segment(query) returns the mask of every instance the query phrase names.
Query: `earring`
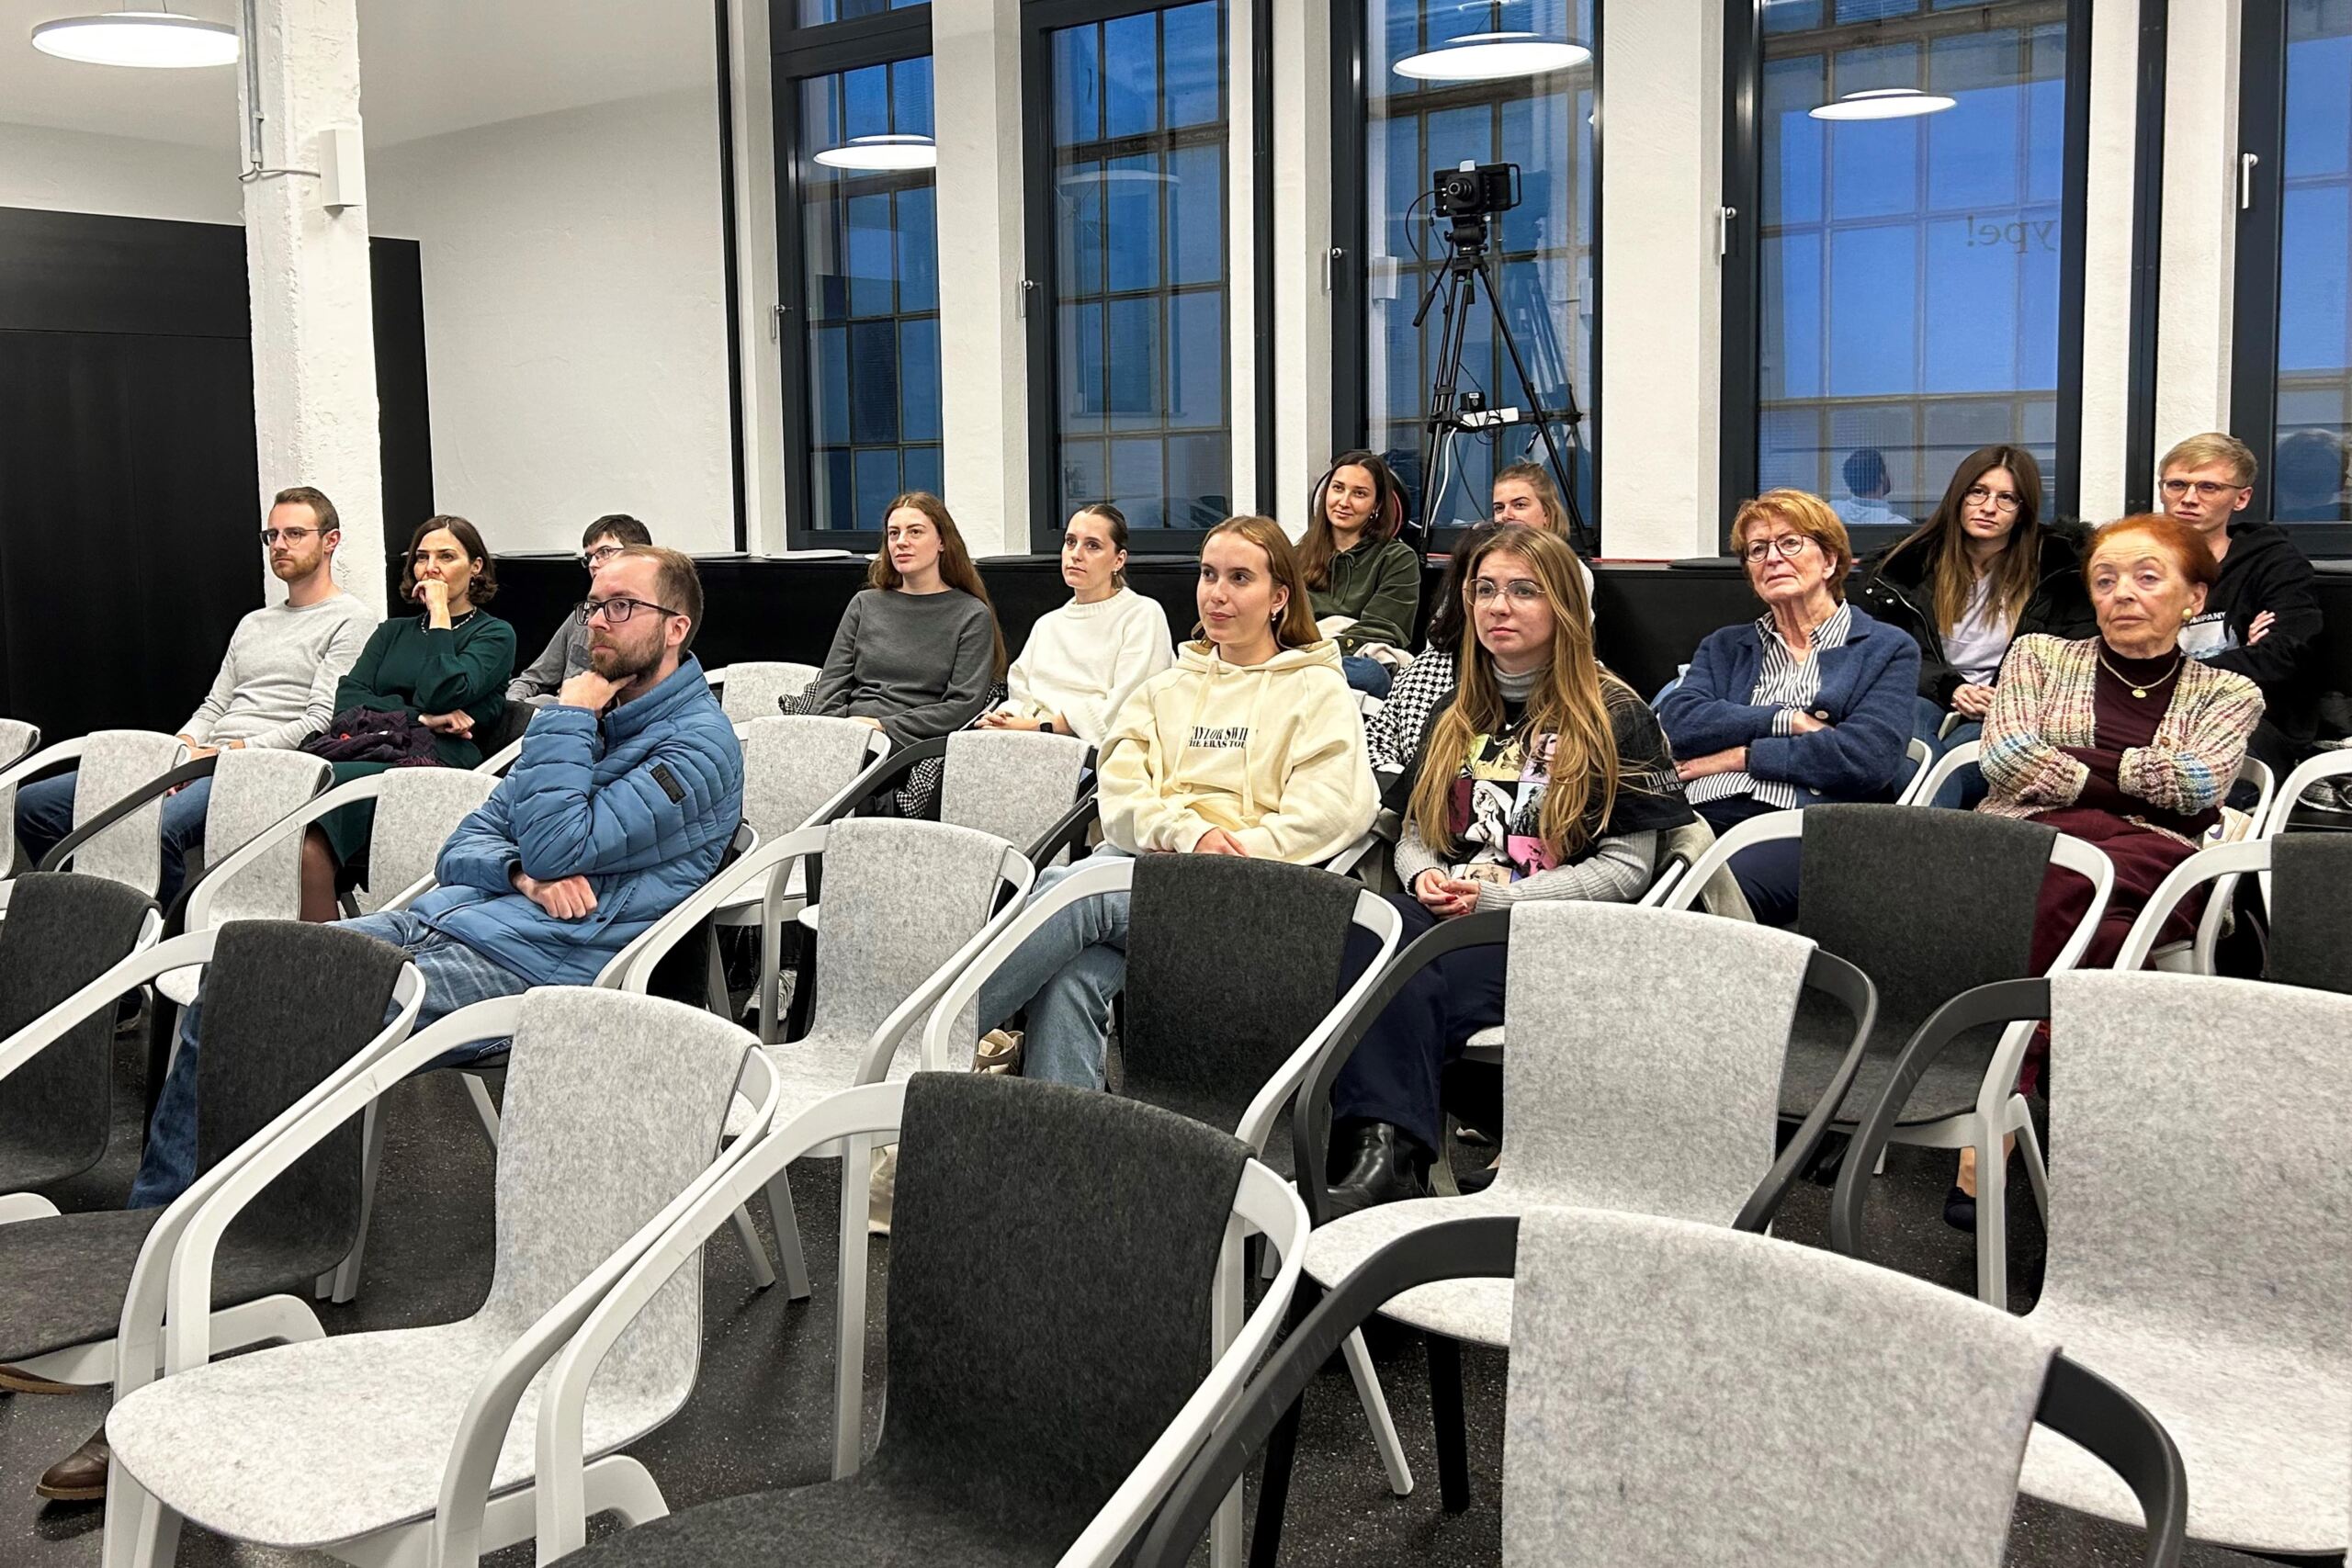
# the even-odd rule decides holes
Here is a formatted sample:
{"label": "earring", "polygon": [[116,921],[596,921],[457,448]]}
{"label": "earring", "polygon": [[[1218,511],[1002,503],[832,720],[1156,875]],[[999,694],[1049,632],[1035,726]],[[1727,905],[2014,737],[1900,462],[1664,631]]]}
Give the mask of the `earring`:
{"label": "earring", "polygon": [[2181,613],[2181,619],[2186,624],[2193,621],[2195,617],[2195,611],[2188,607],[2185,607]]}

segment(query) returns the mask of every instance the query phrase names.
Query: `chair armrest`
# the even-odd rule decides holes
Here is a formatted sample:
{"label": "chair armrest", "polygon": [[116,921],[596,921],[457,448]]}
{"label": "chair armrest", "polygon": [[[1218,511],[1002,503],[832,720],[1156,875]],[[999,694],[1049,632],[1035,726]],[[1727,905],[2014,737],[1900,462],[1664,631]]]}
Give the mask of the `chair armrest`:
{"label": "chair armrest", "polygon": [[48,773],[79,759],[86,750],[88,737],[78,737],[30,751],[0,769],[0,787],[18,786],[39,774]]}
{"label": "chair armrest", "polygon": [[1375,830],[1368,829],[1326,863],[1323,868],[1336,874],[1352,876],[1360,864],[1382,841]]}
{"label": "chair armrest", "polygon": [[2141,1504],[2148,1535],[2143,1562],[2150,1568],[2170,1568],[2178,1562],[2185,1543],[2188,1483],[2184,1461],[2167,1430],[2132,1397],[2062,1352],[2053,1357],[2036,1416],[2038,1422],[2087,1450],[2127,1483]]}
{"label": "chair armrest", "polygon": [[1878,1006],[1874,985],[1858,966],[1816,947],[1810,959],[1804,985],[1835,997],[1857,1021],[1849,1047],[1819,1100],[1810,1111],[1734,1222],[1734,1229],[1761,1232],[1772,1222],[1801,1172],[1812,1162],[1862,1062],[1875,1024]]}
{"label": "chair armrest", "polygon": [[1353,1005],[1376,984],[1402,942],[1403,921],[1396,908],[1378,895],[1366,890],[1359,893],[1351,920],[1374,933],[1380,944],[1373,960],[1300,1044],[1253,1097],[1236,1129],[1236,1135],[1261,1158],[1275,1121],[1283,1106],[1289,1103],[1342,1022],[1351,1015]]}
{"label": "chair armrest", "polygon": [[860,774],[856,793],[834,796],[810,819],[811,823],[829,823],[854,814],[870,797],[899,784],[921,761],[945,758],[948,737],[940,735],[903,749],[889,751]]}
{"label": "chair armrest", "polygon": [[[944,1033],[963,1010],[961,1006],[941,1018],[936,1005],[954,982],[1017,918],[1036,874],[1033,865],[1017,851],[1007,846],[1001,858],[999,897],[992,901],[996,909],[980,930],[962,944],[888,1015],[870,1038],[860,1062],[858,1082],[876,1082],[886,1077],[901,1042],[920,1021],[931,1021],[923,1034],[922,1066],[930,1070],[948,1066],[930,1056],[934,1045],[944,1045]],[[968,1055],[953,1066],[967,1071],[972,1063]],[[1009,886],[1012,897],[1001,897]]]}
{"label": "chair armrest", "polygon": [[1026,849],[1026,857],[1035,868],[1046,866],[1057,856],[1067,851],[1073,862],[1085,858],[1087,835],[1099,820],[1098,779],[1090,772],[1080,785],[1080,794],[1069,809]]}
{"label": "chair armrest", "polygon": [[2271,862],[2271,841],[2267,839],[2254,839],[2205,847],[2173,868],[2152,893],[2129,931],[2111,966],[2123,973],[2144,967],[2163,927],[2184,898],[2200,883],[2268,871]]}
{"label": "chair armrest", "polygon": [[173,790],[212,774],[217,766],[218,753],[183,763],[139,785],[86,823],[80,824],[44,856],[38,869],[48,873],[65,869],[76,852],[86,841]]}
{"label": "chair armrest", "polygon": [[1636,901],[1637,908],[1663,908],[1675,889],[1691,869],[1691,858],[1681,851],[1668,856],[1656,867],[1650,886]]}
{"label": "chair armrest", "polygon": [[1766,813],[1742,821],[1716,839],[1665,896],[1659,907],[1674,911],[1692,908],[1709,882],[1738,852],[1762,843],[1803,836],[1804,811],[1793,809]]}
{"label": "chair armrest", "polygon": [[[1132,885],[1134,860],[1122,857],[1083,863],[1024,906],[1012,905],[990,922],[987,942],[960,968],[933,1005],[924,1034],[921,1059],[928,1066],[943,1066],[952,1061],[947,1032],[966,1007],[976,1000],[985,982],[1054,914],[1082,897],[1128,889]],[[861,1062],[861,1074],[873,1055],[871,1049]],[[983,1021],[982,1029],[993,1027],[998,1021]]]}

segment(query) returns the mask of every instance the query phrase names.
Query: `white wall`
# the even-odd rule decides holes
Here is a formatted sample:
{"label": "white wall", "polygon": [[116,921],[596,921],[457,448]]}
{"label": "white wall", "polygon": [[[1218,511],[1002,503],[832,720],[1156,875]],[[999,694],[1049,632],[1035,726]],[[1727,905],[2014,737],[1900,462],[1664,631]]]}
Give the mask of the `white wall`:
{"label": "white wall", "polygon": [[236,176],[241,164],[234,153],[173,143],[0,122],[0,206],[142,218],[243,224],[243,196]]}
{"label": "white wall", "polygon": [[473,519],[497,551],[571,550],[589,520],[616,510],[643,517],[663,543],[699,553],[731,549],[733,535],[718,133],[713,89],[704,87],[513,120],[369,151],[371,229],[421,241],[436,505]]}

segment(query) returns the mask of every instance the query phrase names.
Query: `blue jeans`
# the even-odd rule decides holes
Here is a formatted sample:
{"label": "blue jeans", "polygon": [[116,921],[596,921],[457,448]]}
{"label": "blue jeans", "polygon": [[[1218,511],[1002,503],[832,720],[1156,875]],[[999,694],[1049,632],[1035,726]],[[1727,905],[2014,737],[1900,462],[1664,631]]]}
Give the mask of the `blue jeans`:
{"label": "blue jeans", "polygon": [[[524,993],[533,983],[500,966],[461,942],[431,928],[423,918],[404,909],[364,917],[340,924],[409,951],[425,983],[416,1028],[420,1029],[472,1003]],[[149,1127],[141,1165],[126,1206],[132,1209],[167,1205],[186,1190],[198,1176],[198,1058],[202,991],[180,1018],[177,1046]],[[503,1038],[468,1043],[430,1065],[433,1068],[454,1066],[506,1051],[509,1042]],[[387,1022],[399,1011],[396,1002],[387,1008]]]}
{"label": "blue jeans", "polygon": [[[204,777],[187,785],[162,802],[159,904],[168,909],[185,880],[186,852],[202,843],[211,780]],[[74,827],[74,798],[78,773],[70,772],[23,787],[17,795],[16,830],[32,866],[70,834]]]}
{"label": "blue jeans", "polygon": [[[1967,718],[1952,726],[1949,733],[1939,734],[1948,712],[1925,697],[1917,698],[1914,733],[1932,750],[1931,766],[1962,745],[1982,740],[1983,721]],[[1957,771],[1939,789],[1930,805],[1946,809],[1973,809],[1988,793],[1981,770],[1973,765]]]}
{"label": "blue jeans", "polygon": [[[982,1030],[999,1027],[1025,1007],[1028,1011],[1021,1072],[1027,1077],[1097,1089],[1103,1088],[1112,1003],[1123,987],[1131,896],[1124,891],[1084,897],[1058,911],[1019,946],[981,987],[978,1016]],[[1033,899],[1092,859],[1125,856],[1125,852],[1104,844],[1085,863],[1044,872],[1032,888]]]}
{"label": "blue jeans", "polygon": [[1385,698],[1391,687],[1394,673],[1389,667],[1371,658],[1350,654],[1341,660],[1344,677],[1351,689],[1371,696],[1377,700]]}

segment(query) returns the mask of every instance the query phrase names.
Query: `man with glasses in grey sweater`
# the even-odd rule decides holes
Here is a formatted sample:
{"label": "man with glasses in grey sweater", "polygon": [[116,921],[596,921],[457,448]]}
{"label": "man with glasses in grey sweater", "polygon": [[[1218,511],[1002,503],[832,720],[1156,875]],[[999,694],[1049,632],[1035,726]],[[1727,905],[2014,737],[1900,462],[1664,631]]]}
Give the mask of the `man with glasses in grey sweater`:
{"label": "man with glasses in grey sweater", "polygon": [[[278,491],[261,534],[272,574],[288,586],[286,600],[248,613],[237,626],[211,689],[178,733],[192,761],[242,747],[296,749],[332,720],[337,685],[357,659],[379,617],[374,609],[336,584],[332,565],[340,536],[338,514],[326,495],[303,485]],[[17,793],[15,833],[33,864],[72,830],[76,774],[69,773],[25,787]],[[184,882],[186,852],[201,842],[211,781],[200,778],[163,803],[160,901],[168,908]]]}

